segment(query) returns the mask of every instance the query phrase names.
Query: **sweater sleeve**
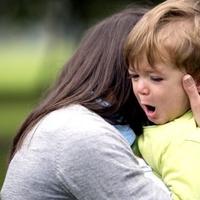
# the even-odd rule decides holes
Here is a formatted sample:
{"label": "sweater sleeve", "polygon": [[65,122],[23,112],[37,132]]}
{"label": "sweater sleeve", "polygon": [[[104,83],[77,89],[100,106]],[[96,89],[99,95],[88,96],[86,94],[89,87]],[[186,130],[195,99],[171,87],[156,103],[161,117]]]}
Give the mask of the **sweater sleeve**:
{"label": "sweater sleeve", "polygon": [[[170,199],[169,194],[166,190],[164,190],[155,182],[151,179],[144,176],[144,171],[139,165],[137,158],[133,155],[129,146],[122,138],[119,134],[108,129],[102,128],[98,128],[92,129],[90,126],[90,130],[85,130],[81,129],[77,133],[73,133],[74,139],[70,141],[70,145],[63,142],[60,148],[60,151],[57,157],[57,175],[63,188],[72,193],[77,199],[86,200],[109,200],[107,199],[124,200],[158,200],[160,199],[165,200]],[[88,137],[82,137],[83,135],[87,135],[90,132]],[[99,134],[96,134],[97,130]]]}

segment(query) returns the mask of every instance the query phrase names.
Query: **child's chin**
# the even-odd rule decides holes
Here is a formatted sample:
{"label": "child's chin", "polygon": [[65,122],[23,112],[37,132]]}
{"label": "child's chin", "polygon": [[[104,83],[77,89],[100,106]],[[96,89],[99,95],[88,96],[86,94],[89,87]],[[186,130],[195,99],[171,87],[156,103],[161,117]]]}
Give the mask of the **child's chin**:
{"label": "child's chin", "polygon": [[169,122],[169,120],[159,119],[149,119],[151,125],[161,125]]}

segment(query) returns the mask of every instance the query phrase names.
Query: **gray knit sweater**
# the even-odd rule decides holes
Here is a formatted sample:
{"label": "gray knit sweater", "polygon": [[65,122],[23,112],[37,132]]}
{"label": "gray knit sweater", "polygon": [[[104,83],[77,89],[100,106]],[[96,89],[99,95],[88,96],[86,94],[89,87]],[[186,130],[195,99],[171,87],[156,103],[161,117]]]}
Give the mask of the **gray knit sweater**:
{"label": "gray knit sweater", "polygon": [[37,124],[33,130],[29,133],[21,149],[15,155],[9,166],[7,173],[1,192],[1,200],[170,200],[168,191],[159,180],[150,178],[145,174],[145,167],[140,166],[140,160],[134,156],[127,142],[113,126],[109,124],[96,114],[79,105],[74,105],[55,111],[49,114]]}

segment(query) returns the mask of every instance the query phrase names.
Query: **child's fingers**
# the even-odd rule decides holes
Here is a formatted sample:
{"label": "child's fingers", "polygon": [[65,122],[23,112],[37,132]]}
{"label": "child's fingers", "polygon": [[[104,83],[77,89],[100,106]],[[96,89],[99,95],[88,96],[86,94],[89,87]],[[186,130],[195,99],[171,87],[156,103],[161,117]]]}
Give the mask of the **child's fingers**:
{"label": "child's fingers", "polygon": [[190,77],[192,76],[188,74],[183,77],[183,86],[189,98],[190,103],[193,114],[196,121],[198,125],[199,127],[200,125],[200,96],[197,89],[196,85],[192,77]]}

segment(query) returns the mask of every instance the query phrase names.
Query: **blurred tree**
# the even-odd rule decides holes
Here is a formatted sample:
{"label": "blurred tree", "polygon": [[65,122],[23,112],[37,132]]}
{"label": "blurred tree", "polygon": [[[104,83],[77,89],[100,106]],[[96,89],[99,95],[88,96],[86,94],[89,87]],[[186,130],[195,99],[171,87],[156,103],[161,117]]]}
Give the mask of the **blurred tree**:
{"label": "blurred tree", "polygon": [[15,21],[15,23],[26,23],[30,21],[32,22],[40,20],[50,15],[55,17],[59,23],[68,23],[72,25],[76,22],[82,23],[87,25],[96,19],[104,17],[132,3],[147,4],[155,5],[156,4],[163,1],[163,0],[120,0],[60,0],[4,0],[0,0],[0,13],[1,21],[7,19],[5,20]]}

